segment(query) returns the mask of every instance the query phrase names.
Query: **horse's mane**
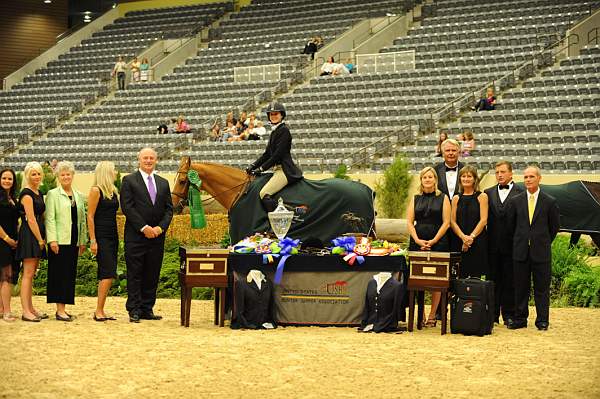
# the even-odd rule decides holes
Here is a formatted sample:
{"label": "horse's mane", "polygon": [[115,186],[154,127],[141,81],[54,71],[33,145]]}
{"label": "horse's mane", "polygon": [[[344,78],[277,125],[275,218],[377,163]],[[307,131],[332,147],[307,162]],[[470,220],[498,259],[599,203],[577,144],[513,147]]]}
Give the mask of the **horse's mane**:
{"label": "horse's mane", "polygon": [[191,163],[192,167],[194,164],[200,164],[212,166],[220,168],[228,169],[233,170],[238,172],[242,172],[240,169],[227,165],[222,164],[213,162],[193,162]]}

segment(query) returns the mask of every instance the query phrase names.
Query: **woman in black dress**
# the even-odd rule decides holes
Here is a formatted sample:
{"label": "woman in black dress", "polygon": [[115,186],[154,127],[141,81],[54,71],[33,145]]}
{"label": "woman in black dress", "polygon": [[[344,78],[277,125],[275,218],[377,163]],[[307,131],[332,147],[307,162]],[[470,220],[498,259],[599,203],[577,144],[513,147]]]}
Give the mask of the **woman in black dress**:
{"label": "woman in black dress", "polygon": [[[409,204],[407,212],[407,226],[410,236],[409,251],[428,251],[449,252],[448,238],[445,234],[450,226],[451,205],[447,196],[440,192],[437,187],[438,183],[438,177],[434,168],[426,167],[420,173],[420,181],[419,194],[415,195]],[[436,326],[436,311],[441,298],[441,292],[432,292],[432,305],[425,326]]]}
{"label": "woman in black dress", "polygon": [[460,278],[473,277],[480,277],[488,274],[488,249],[486,228],[488,216],[488,195],[479,191],[479,178],[475,167],[468,165],[460,170],[458,176],[459,195],[453,198],[452,205],[451,226],[457,237],[461,239],[460,248],[452,248],[462,252],[460,271]]}
{"label": "woman in black dress", "polygon": [[25,167],[23,175],[24,187],[19,194],[19,200],[22,213],[17,246],[16,259],[22,262],[23,270],[20,293],[22,308],[22,321],[38,322],[49,317],[47,314],[38,312],[33,306],[32,299],[32,281],[39,265],[39,260],[46,257],[45,243],[45,228],[43,216],[45,209],[44,197],[39,191],[43,176],[42,166],[37,162],[28,162]]}
{"label": "woman in black dress", "polygon": [[82,254],[86,248],[87,240],[87,228],[85,210],[85,200],[82,194],[71,187],[75,171],[72,163],[67,161],[58,162],[55,172],[59,185],[55,188],[49,191],[46,197],[46,210],[45,217],[48,246],[47,303],[56,303],[56,320],[70,322],[75,318],[66,312],[66,304],[74,304],[77,267],[78,256]]}
{"label": "woman in black dress", "polygon": [[15,260],[15,255],[17,244],[17,236],[18,218],[19,212],[15,196],[16,182],[16,173],[11,169],[3,169],[0,173],[0,237],[2,237],[2,241],[0,241],[0,313],[4,321],[11,322],[17,320],[11,311],[11,292],[16,276],[18,280],[18,264]]}
{"label": "woman in black dress", "polygon": [[112,285],[113,279],[117,277],[117,258],[119,241],[117,230],[116,213],[119,207],[118,191],[114,184],[116,173],[114,163],[107,161],[101,161],[96,166],[93,185],[90,190],[88,197],[88,212],[87,217],[90,240],[90,250],[97,258],[98,269],[97,273],[98,283],[98,292],[97,307],[92,318],[97,321],[115,320],[115,317],[107,316],[104,311],[104,307],[109,290]]}

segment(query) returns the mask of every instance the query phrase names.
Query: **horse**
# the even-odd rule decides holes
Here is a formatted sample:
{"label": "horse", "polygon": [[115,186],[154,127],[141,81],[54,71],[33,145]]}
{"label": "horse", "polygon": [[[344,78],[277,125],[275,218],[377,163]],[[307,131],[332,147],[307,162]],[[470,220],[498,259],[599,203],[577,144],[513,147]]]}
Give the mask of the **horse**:
{"label": "horse", "polygon": [[[368,234],[373,230],[375,215],[373,200],[375,195],[369,187],[361,183],[333,178],[334,179],[314,180],[303,179],[282,189],[275,197],[283,199],[286,207],[295,213],[288,235],[315,246],[327,245],[332,239],[345,233]],[[190,169],[197,171],[201,181],[201,189],[205,191],[228,211],[229,221],[229,231],[232,242],[236,242],[254,233],[269,230],[268,216],[261,206],[258,193],[268,180],[269,175],[253,177],[238,169],[224,165],[213,163],[192,163],[191,157],[183,157],[180,163],[172,193],[172,199],[176,213],[180,213],[185,205],[190,184],[187,174]]]}

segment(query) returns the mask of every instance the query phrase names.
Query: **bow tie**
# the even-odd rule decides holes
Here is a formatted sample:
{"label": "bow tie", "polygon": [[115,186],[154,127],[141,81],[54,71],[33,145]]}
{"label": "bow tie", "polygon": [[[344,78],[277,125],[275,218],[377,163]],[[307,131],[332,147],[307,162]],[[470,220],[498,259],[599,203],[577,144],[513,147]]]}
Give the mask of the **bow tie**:
{"label": "bow tie", "polygon": [[456,172],[457,171],[457,167],[456,166],[454,167],[450,167],[446,166],[446,169],[445,167],[446,172],[452,171]]}
{"label": "bow tie", "polygon": [[500,185],[498,186],[499,190],[509,189],[510,187],[510,185]]}

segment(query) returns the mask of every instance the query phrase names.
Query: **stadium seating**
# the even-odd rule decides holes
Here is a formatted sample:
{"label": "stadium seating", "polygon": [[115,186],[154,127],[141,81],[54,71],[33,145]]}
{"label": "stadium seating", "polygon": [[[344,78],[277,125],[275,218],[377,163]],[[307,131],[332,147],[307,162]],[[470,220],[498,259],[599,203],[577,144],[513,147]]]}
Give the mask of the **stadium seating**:
{"label": "stadium seating", "polygon": [[[107,92],[107,80],[118,56],[123,56],[127,61],[157,40],[195,34],[197,30],[208,25],[221,16],[232,6],[231,2],[157,9],[130,12],[80,44],[47,65],[8,91],[0,93],[0,116],[4,129],[3,138],[10,140],[21,138],[21,142],[28,140],[27,128],[31,125],[49,120],[55,124],[58,120],[67,118],[73,111],[81,111],[86,104],[95,101],[98,96]],[[28,148],[8,158],[7,162],[21,169],[25,162],[33,159],[40,160],[56,157],[61,159],[74,157],[69,143],[72,139],[79,140],[80,136],[71,134],[74,126],[91,127],[92,131],[87,131],[85,137],[91,141],[83,144],[91,144],[97,139],[105,143],[100,136],[102,132],[119,132],[118,126],[133,126],[137,122],[131,118],[121,125],[117,121],[101,132],[94,132],[94,128],[107,127],[107,119],[100,124],[88,123],[84,115],[79,123],[69,124]],[[45,147],[48,143],[55,142],[58,137],[67,147],[65,152],[52,153],[53,147]],[[106,155],[106,159],[112,158],[112,152],[95,152]],[[81,159],[87,159],[88,154],[76,152]],[[149,143],[157,144],[162,141],[157,139]],[[87,170],[91,167],[92,163],[88,161]]]}

